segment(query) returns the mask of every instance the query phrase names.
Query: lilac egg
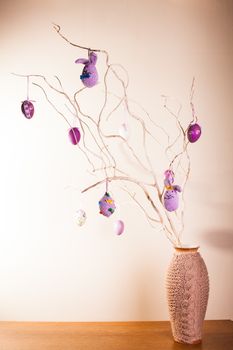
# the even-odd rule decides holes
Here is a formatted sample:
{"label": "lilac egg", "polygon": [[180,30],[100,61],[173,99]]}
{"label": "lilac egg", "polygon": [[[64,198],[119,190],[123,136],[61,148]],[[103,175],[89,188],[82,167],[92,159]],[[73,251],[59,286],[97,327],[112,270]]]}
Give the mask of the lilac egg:
{"label": "lilac egg", "polygon": [[117,220],[114,224],[114,231],[117,235],[121,235],[124,231],[124,222],[121,220]]}
{"label": "lilac egg", "polygon": [[179,205],[179,199],[178,194],[176,190],[168,190],[165,192],[164,199],[164,205],[167,211],[171,212],[177,210]]}
{"label": "lilac egg", "polygon": [[94,52],[89,52],[88,59],[82,58],[77,59],[75,62],[76,63],[80,64],[84,64],[84,67],[81,75],[80,78],[85,87],[91,88],[91,87],[95,86],[98,82],[98,73],[96,67],[97,58],[97,54]]}
{"label": "lilac egg", "polygon": [[22,112],[27,119],[31,119],[33,117],[34,113],[34,106],[32,102],[28,100],[26,100],[22,102],[21,109]]}
{"label": "lilac egg", "polygon": [[197,141],[200,138],[201,134],[201,127],[196,123],[197,124],[192,124],[189,126],[187,134],[189,142],[193,143]]}
{"label": "lilac egg", "polygon": [[79,129],[76,127],[72,128],[69,131],[69,138],[72,144],[75,145],[79,143],[81,136]]}
{"label": "lilac egg", "polygon": [[93,87],[94,86],[98,83],[98,74],[95,66],[91,65],[88,65],[88,66],[84,68],[81,76],[80,77],[81,81],[82,80],[83,85],[89,88]]}

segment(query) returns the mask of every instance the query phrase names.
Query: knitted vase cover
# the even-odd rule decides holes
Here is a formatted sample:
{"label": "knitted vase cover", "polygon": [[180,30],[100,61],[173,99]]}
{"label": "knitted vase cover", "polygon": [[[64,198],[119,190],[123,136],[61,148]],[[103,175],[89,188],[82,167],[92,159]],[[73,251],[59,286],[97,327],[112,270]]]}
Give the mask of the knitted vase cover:
{"label": "knitted vase cover", "polygon": [[167,275],[167,294],[170,317],[173,336],[175,341],[179,342],[192,344],[200,342],[202,337],[202,328],[207,306],[209,291],[209,281],[207,269],[204,260],[198,252],[175,252],[169,267]]}

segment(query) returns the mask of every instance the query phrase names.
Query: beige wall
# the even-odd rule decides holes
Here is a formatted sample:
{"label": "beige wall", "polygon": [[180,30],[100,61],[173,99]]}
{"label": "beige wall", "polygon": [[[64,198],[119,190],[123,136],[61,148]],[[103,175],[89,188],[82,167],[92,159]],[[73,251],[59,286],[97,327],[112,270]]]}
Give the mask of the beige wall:
{"label": "beige wall", "polygon": [[[207,319],[228,319],[233,317],[233,285],[232,281],[233,219],[232,161],[233,95],[232,53],[233,31],[233,1],[208,0],[134,1],[84,1],[20,0],[16,1],[0,1],[0,89],[1,93],[0,140],[1,157],[0,188],[1,219],[0,224],[0,320],[108,321],[113,320],[162,320],[168,318],[164,282],[165,272],[172,255],[172,248],[164,236],[151,228],[138,208],[123,198],[119,216],[125,220],[126,233],[117,238],[112,231],[113,220],[106,220],[97,213],[97,202],[104,189],[99,187],[81,198],[78,191],[93,181],[86,172],[86,161],[67,141],[67,126],[45,102],[40,92],[35,88],[31,88],[31,97],[37,101],[35,117],[30,121],[23,118],[20,111],[20,102],[26,98],[26,80],[11,76],[9,72],[28,73],[40,73],[50,76],[57,74],[63,79],[66,89],[71,92],[80,85],[78,68],[72,62],[84,53],[65,44],[52,29],[52,22],[59,23],[69,38],[81,44],[108,49],[112,62],[121,62],[127,69],[131,78],[130,96],[140,102],[161,124],[164,116],[160,95],[167,94],[179,99],[183,105],[182,117],[191,118],[188,103],[189,90],[192,77],[196,76],[196,90],[195,103],[203,130],[203,138],[191,149],[192,171],[186,195],[188,199],[185,220],[185,240],[199,243],[210,274],[210,295]],[[87,209],[89,221],[81,230],[76,227],[72,216],[81,205]],[[117,186],[111,189],[117,193]]]}

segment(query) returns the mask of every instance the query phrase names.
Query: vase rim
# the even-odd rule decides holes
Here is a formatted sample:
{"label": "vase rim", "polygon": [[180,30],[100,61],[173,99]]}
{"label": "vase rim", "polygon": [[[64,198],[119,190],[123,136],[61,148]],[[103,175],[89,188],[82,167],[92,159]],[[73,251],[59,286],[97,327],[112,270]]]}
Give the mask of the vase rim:
{"label": "vase rim", "polygon": [[179,246],[174,246],[175,250],[178,251],[196,251],[198,250],[200,246],[199,245],[183,244]]}

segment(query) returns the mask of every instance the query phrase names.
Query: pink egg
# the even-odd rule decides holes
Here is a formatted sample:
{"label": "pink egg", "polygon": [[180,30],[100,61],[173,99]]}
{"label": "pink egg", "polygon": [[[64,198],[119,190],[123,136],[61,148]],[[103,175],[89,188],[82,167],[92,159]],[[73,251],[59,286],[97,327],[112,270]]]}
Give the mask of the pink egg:
{"label": "pink egg", "polygon": [[124,222],[121,220],[117,220],[114,224],[114,231],[117,235],[121,235],[124,231]]}
{"label": "pink egg", "polygon": [[79,129],[76,127],[74,127],[70,129],[69,132],[69,138],[71,142],[73,145],[77,145],[79,143],[81,136]]}

